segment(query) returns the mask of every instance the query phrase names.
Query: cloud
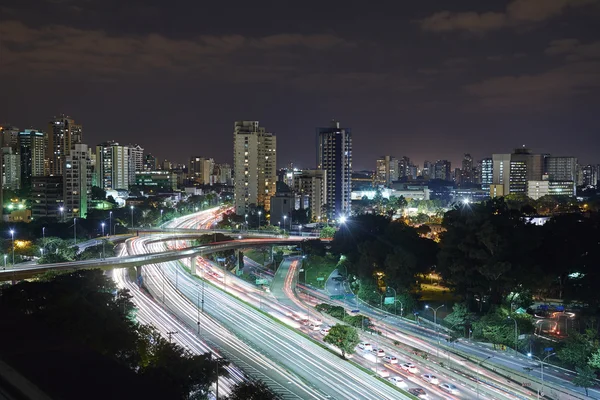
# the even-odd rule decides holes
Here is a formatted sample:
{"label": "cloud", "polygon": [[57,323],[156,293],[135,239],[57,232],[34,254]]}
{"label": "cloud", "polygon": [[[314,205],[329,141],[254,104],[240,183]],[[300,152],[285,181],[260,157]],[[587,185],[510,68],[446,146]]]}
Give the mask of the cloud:
{"label": "cloud", "polygon": [[559,39],[551,42],[549,46],[545,51],[546,54],[553,56],[565,55],[567,60],[572,62],[595,59],[600,59],[600,41],[586,44],[581,43],[578,39]]}
{"label": "cloud", "polygon": [[587,61],[564,65],[539,74],[529,75],[505,76],[490,78],[474,84],[467,85],[465,89],[467,93],[479,99],[485,107],[496,109],[540,109],[551,108],[570,100],[579,95],[594,92],[600,87],[600,61]]}
{"label": "cloud", "polygon": [[463,31],[480,34],[508,27],[516,27],[524,24],[539,23],[561,15],[568,9],[593,4],[598,4],[600,0],[513,0],[503,12],[458,12],[442,11],[434,14],[420,21],[421,28],[426,31],[439,32]]}

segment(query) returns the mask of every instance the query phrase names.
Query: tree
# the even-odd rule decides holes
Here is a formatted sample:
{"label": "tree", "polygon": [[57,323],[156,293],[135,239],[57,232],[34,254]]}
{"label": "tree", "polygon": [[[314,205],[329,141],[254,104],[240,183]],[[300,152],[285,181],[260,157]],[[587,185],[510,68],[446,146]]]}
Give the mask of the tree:
{"label": "tree", "polygon": [[273,392],[264,382],[259,380],[254,382],[248,381],[244,381],[237,384],[233,387],[230,396],[225,400],[278,400],[280,397]]}
{"label": "tree", "polygon": [[575,378],[573,379],[572,383],[577,386],[584,388],[587,396],[588,396],[588,388],[594,386],[596,382],[595,383],[596,376],[595,372],[588,364],[583,367],[576,367],[577,374]]}
{"label": "tree", "polygon": [[351,326],[345,325],[337,324],[331,328],[328,334],[324,337],[324,341],[340,349],[342,353],[342,357],[345,359],[347,354],[352,354],[355,348],[360,341],[358,334],[355,328]]}
{"label": "tree", "polygon": [[588,363],[592,368],[596,369],[600,369],[600,349],[599,349],[590,356]]}
{"label": "tree", "polygon": [[455,303],[453,307],[453,311],[444,318],[444,321],[451,326],[454,326],[464,331],[466,327],[470,326],[475,319],[475,314],[469,311],[466,303]]}
{"label": "tree", "polygon": [[320,238],[326,239],[330,239],[334,237],[336,232],[336,230],[335,228],[330,226],[325,226],[327,227],[323,227],[320,233]]}
{"label": "tree", "polygon": [[564,362],[573,366],[582,366],[587,364],[589,356],[598,351],[598,346],[597,337],[594,331],[589,329],[583,334],[576,332],[571,333],[567,339],[564,347],[557,352],[559,359]]}

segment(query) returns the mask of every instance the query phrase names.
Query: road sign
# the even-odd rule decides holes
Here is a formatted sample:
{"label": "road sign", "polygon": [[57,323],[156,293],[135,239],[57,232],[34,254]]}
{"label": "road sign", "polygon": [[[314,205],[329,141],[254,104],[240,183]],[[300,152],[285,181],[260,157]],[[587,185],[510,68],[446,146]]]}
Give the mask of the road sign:
{"label": "road sign", "polygon": [[317,281],[323,281],[326,279],[323,277],[317,277]]}
{"label": "road sign", "polygon": [[546,352],[550,352],[554,350],[552,347],[546,347],[548,348],[544,348],[545,353]]}
{"label": "road sign", "polygon": [[384,304],[388,305],[390,304],[394,304],[395,300],[395,297],[385,297],[384,300]]}
{"label": "road sign", "polygon": [[218,257],[216,258],[217,262],[225,262],[226,259],[224,258]]}
{"label": "road sign", "polygon": [[352,313],[358,313],[361,311],[357,309],[354,310],[351,310]]}
{"label": "road sign", "polygon": [[344,299],[344,295],[331,295],[330,298],[332,300],[342,300]]}
{"label": "road sign", "polygon": [[256,279],[255,281],[256,285],[263,285],[268,284],[268,280],[266,279]]}

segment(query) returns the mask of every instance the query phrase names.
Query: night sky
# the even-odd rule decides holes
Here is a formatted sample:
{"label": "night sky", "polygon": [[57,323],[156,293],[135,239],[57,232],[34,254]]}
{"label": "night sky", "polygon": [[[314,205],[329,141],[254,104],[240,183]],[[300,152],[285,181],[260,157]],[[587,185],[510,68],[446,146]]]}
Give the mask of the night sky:
{"label": "night sky", "polygon": [[3,0],[0,9],[0,123],[45,129],[50,116],[66,112],[84,125],[84,142],[93,145],[108,139],[138,143],[159,157],[184,163],[191,154],[214,157],[217,162],[231,162],[233,122],[240,119],[256,120],[278,136],[278,165],[292,161],[303,167],[315,166],[315,126],[327,126],[332,117],[353,130],[355,169],[373,169],[378,154],[407,155],[416,163],[445,158],[456,164],[467,151],[476,159],[526,144],[535,151],[577,156],[583,163],[600,163],[600,0],[426,1],[278,1]]}

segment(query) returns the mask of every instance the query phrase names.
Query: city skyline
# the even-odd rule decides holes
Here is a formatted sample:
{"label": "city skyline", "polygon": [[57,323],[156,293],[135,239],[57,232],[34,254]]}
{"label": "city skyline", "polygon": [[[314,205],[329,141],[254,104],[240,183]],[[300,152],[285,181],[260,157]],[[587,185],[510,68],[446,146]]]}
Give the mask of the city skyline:
{"label": "city skyline", "polygon": [[5,94],[0,102],[0,122],[45,131],[50,116],[66,113],[85,126],[84,142],[92,146],[107,140],[144,144],[146,151],[182,164],[192,155],[204,154],[222,162],[232,162],[229,139],[233,120],[259,120],[279,137],[279,168],[292,161],[306,168],[314,168],[313,131],[334,118],[354,130],[354,170],[375,169],[374,160],[383,154],[406,155],[417,163],[447,159],[457,166],[466,152],[476,160],[526,144],[536,152],[578,157],[582,164],[599,163],[595,151],[600,144],[593,113],[600,96],[600,35],[592,28],[600,10],[599,0],[546,2],[539,0],[516,0],[487,5],[472,1],[401,5],[390,1],[371,11],[365,19],[362,2],[352,1],[341,4],[320,4],[318,9],[271,4],[267,7],[245,4],[201,6],[192,2],[180,2],[189,12],[147,4],[129,4],[113,14],[114,2],[88,2],[33,0],[7,0],[0,13],[0,78]]}

